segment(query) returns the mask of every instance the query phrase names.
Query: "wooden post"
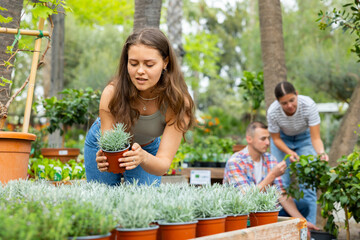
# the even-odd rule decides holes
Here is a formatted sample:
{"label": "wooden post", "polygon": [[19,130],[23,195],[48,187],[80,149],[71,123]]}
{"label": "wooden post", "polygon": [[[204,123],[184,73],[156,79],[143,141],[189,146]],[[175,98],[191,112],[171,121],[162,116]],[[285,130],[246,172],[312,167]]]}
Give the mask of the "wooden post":
{"label": "wooden post", "polygon": [[[30,119],[31,109],[35,84],[35,81],[38,64],[39,56],[40,55],[41,43],[42,40],[43,39],[39,38],[35,40],[35,47],[32,62],[30,74],[29,84],[26,103],[24,115],[23,125],[23,129],[22,131],[26,133],[28,132]],[[43,31],[44,25],[44,19],[40,17],[39,24],[39,30]]]}

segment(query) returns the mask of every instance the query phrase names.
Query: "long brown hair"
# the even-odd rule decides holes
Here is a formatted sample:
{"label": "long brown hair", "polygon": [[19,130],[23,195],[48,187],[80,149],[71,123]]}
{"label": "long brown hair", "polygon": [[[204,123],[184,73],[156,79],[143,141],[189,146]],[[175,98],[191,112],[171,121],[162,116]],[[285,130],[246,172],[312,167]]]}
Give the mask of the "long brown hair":
{"label": "long brown hair", "polygon": [[[140,112],[135,107],[135,103],[138,97],[139,92],[133,84],[130,78],[127,67],[128,61],[128,52],[130,47],[139,43],[158,50],[164,60],[168,57],[168,63],[166,69],[162,73],[160,78],[153,92],[159,96],[158,103],[163,114],[166,108],[170,108],[175,114],[174,122],[166,123],[171,125],[175,124],[177,128],[185,133],[188,129],[194,125],[194,103],[190,95],[182,73],[176,59],[175,53],[163,32],[156,28],[145,28],[133,33],[127,38],[121,54],[118,72],[112,82],[115,87],[115,93],[109,104],[110,111],[115,118],[116,122],[121,122],[127,125],[127,129],[130,130],[140,116]],[[185,123],[185,116],[190,119],[189,123]]]}

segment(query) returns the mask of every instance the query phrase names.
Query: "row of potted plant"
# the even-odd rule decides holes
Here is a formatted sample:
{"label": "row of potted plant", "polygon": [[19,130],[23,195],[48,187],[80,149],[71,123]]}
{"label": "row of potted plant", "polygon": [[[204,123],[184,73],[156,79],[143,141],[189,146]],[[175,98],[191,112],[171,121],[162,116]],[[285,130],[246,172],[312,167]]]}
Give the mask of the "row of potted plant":
{"label": "row of potted plant", "polygon": [[[278,211],[278,191],[275,187],[271,187],[264,192],[260,192],[256,186],[250,186],[240,191],[231,186],[216,185],[200,187],[190,186],[186,184],[164,184],[159,187],[151,186],[137,186],[136,183],[111,187],[96,183],[77,182],[71,185],[64,185],[56,187],[40,180],[35,182],[21,180],[19,181],[11,181],[0,188],[0,219],[2,223],[0,227],[0,239],[64,239],[68,237],[72,239],[81,239],[86,235],[98,235],[105,239],[110,239],[110,232],[119,239],[125,239],[130,234],[135,232],[141,235],[143,240],[146,232],[153,236],[148,239],[155,239],[158,233],[158,239],[186,239],[209,235],[242,228],[247,226],[248,213],[253,213],[261,211]],[[231,224],[235,216],[245,216],[243,223]],[[179,225],[186,231],[182,233],[172,232],[172,228]],[[17,221],[24,223],[13,225]],[[211,227],[206,224],[213,221]],[[146,231],[140,234],[138,229]]]}
{"label": "row of potted plant", "polygon": [[66,181],[80,179],[86,179],[85,172],[85,167],[83,162],[79,162],[73,159],[66,162],[65,163],[57,159],[51,159],[45,158],[41,155],[37,158],[29,158],[28,175],[29,179],[43,179],[53,181]]}

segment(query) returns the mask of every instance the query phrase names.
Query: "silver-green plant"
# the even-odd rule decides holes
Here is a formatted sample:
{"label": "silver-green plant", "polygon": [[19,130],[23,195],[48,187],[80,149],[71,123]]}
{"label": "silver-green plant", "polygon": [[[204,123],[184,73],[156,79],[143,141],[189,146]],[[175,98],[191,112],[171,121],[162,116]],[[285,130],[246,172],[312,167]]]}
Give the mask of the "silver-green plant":
{"label": "silver-green plant", "polygon": [[238,189],[232,186],[228,185],[224,185],[223,198],[223,205],[224,213],[227,215],[247,215],[250,211],[250,207],[249,203],[252,201],[249,197],[249,196],[244,194]]}
{"label": "silver-green plant", "polygon": [[154,222],[156,214],[156,210],[152,207],[150,199],[146,198],[146,194],[138,193],[127,193],[119,203],[116,209],[114,209],[114,215],[118,220],[118,224],[120,228],[129,229],[144,228],[148,228],[152,222]]}
{"label": "silver-green plant", "polygon": [[201,188],[197,188],[196,190],[195,197],[195,217],[198,218],[208,218],[224,216],[225,215],[223,207],[223,201],[221,193],[222,189],[221,185],[215,184],[213,185],[206,185]]}
{"label": "silver-green plant", "polygon": [[158,201],[160,202],[157,207],[161,221],[159,222],[172,223],[176,223],[191,222],[196,220],[195,213],[195,196],[194,192],[192,188],[186,187],[181,188],[175,184],[166,184],[171,187],[166,189],[169,190],[165,193],[159,193]]}
{"label": "silver-green plant", "polygon": [[130,133],[126,132],[126,127],[127,126],[122,123],[118,123],[114,125],[113,124],[113,128],[102,133],[100,128],[97,134],[97,142],[101,150],[113,152],[120,151],[124,149],[129,145],[131,138],[132,137]]}
{"label": "silver-green plant", "polygon": [[259,187],[253,184],[248,187],[244,189],[245,193],[251,200],[249,207],[250,212],[271,211],[278,211],[282,208],[281,207],[279,203],[279,197],[281,196],[281,192],[277,186],[275,185],[266,187],[263,191],[260,191]]}

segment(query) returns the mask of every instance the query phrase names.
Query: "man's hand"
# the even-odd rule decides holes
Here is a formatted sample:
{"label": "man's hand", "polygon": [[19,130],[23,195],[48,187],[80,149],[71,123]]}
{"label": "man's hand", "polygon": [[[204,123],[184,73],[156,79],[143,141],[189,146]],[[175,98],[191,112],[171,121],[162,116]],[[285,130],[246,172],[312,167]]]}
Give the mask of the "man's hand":
{"label": "man's hand", "polygon": [[285,161],[283,161],[279,163],[271,170],[270,174],[272,174],[275,178],[284,174],[285,171],[287,166]]}
{"label": "man's hand", "polygon": [[307,223],[308,230],[320,230],[320,229],[310,222],[308,220]]}

